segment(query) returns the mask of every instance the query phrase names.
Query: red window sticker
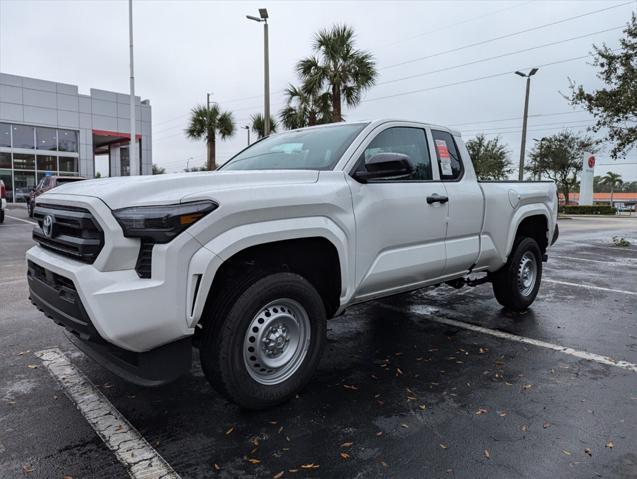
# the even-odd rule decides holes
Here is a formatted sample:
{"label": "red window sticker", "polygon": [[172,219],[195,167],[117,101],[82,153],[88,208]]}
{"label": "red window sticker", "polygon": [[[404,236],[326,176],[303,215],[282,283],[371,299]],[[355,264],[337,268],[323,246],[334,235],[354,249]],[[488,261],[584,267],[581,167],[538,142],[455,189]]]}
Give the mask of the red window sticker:
{"label": "red window sticker", "polygon": [[435,142],[437,153],[439,158],[442,175],[449,176],[453,175],[451,163],[451,159],[447,145],[446,141],[441,139],[436,139]]}

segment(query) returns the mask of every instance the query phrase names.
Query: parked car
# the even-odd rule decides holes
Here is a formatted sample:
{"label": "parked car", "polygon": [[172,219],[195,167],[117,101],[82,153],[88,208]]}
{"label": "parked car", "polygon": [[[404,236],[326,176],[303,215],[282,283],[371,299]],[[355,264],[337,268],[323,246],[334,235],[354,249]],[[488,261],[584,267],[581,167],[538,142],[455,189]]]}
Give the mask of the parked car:
{"label": "parked car", "polygon": [[383,120],[318,126],[275,134],[244,149],[216,172],[101,179],[65,185],[41,195],[33,213],[39,225],[32,232],[37,245],[27,252],[29,290],[32,302],[48,316],[72,332],[75,344],[118,375],[139,384],[157,386],[190,371],[193,346],[198,347],[204,375],[221,394],[245,408],[264,409],[291,398],[310,380],[325,347],[326,319],[336,317],[351,305],[446,282],[457,287],[491,281],[496,301],[514,311],[526,310],[536,298],[549,248],[558,237],[556,188],[554,182],[479,182],[460,134],[443,127],[414,122]]}
{"label": "parked car", "polygon": [[4,222],[6,206],[7,206],[7,194],[6,187],[3,181],[3,180],[0,179],[0,224]]}
{"label": "parked car", "polygon": [[53,175],[43,177],[37,185],[29,193],[27,200],[28,213],[30,217],[33,217],[33,211],[35,203],[35,198],[36,198],[45,192],[64,184],[84,180],[87,178],[76,176],[57,176]]}
{"label": "parked car", "polygon": [[28,203],[30,194],[33,188],[34,187],[30,187],[26,186],[28,187],[16,187],[13,193],[14,198],[12,198],[12,201],[25,203],[24,202]]}

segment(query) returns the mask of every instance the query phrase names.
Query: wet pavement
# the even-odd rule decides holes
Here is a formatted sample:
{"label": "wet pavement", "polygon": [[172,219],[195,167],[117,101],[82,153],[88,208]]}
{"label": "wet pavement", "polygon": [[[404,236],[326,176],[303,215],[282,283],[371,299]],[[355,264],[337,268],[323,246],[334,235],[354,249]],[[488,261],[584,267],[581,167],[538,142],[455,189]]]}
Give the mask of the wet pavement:
{"label": "wet pavement", "polygon": [[[0,228],[0,477],[93,478],[128,477],[126,470],[96,434],[33,352],[58,346],[182,478],[215,477],[399,477],[528,478],[637,477],[637,373],[557,351],[435,322],[445,318],[637,364],[637,245],[618,249],[610,239],[615,235],[637,240],[637,218],[579,218],[560,221],[561,239],[551,253],[538,299],[525,315],[512,315],[498,306],[487,283],[472,289],[432,288],[354,307],[328,325],[328,344],[314,380],[293,401],[266,412],[245,412],[223,400],[209,387],[196,361],[191,374],[166,387],[147,389],[128,384],[87,359],[68,342],[61,329],[29,305],[24,277],[24,252],[31,246],[30,225],[9,217]],[[26,220],[22,210],[9,210],[9,215]]]}

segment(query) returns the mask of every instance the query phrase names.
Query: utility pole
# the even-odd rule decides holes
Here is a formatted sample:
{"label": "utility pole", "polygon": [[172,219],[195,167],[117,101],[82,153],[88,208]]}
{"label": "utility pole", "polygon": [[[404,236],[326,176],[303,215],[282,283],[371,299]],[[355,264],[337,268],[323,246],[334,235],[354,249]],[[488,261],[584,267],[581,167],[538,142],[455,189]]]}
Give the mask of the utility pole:
{"label": "utility pole", "polygon": [[528,111],[531,77],[537,73],[538,68],[534,68],[527,74],[517,71],[514,73],[526,79],[526,86],[525,101],[523,117],[523,122],[521,144],[520,152],[519,169],[518,177],[519,181],[523,181],[525,158],[526,139],[528,115]]}
{"label": "utility pole", "polygon": [[141,174],[140,167],[137,160],[136,124],[136,106],[135,95],[134,72],[133,38],[133,13],[132,0],[129,0],[129,32],[130,54],[130,132],[129,155],[129,171],[131,176]]}
{"label": "utility pole", "polygon": [[246,14],[246,18],[264,24],[264,136],[267,137],[270,133],[270,97],[269,74],[269,41],[268,20],[269,16],[266,8],[260,8],[259,13],[260,17],[251,16]]}
{"label": "utility pole", "polygon": [[[210,172],[212,169],[212,164],[210,156],[210,142],[208,141],[206,142],[207,148],[207,153],[206,162],[207,168]],[[211,93],[208,92],[206,95],[207,98],[206,103],[208,112],[210,109],[210,99]]]}

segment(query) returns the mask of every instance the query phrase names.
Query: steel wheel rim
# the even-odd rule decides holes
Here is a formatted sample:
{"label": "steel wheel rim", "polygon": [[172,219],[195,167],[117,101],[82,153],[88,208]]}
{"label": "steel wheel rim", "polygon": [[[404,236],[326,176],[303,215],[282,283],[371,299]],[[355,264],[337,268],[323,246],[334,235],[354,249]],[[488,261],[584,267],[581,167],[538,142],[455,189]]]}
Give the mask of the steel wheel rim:
{"label": "steel wheel rim", "polygon": [[533,290],[535,286],[537,278],[537,261],[534,254],[529,251],[525,252],[520,261],[518,271],[518,286],[520,293],[524,296],[529,296]]}
{"label": "steel wheel rim", "polygon": [[260,384],[269,385],[279,384],[290,378],[301,366],[309,349],[311,332],[309,316],[304,307],[297,301],[287,298],[283,298],[272,301],[263,307],[259,311],[252,319],[246,331],[243,344],[243,356],[246,369],[251,377]]}

